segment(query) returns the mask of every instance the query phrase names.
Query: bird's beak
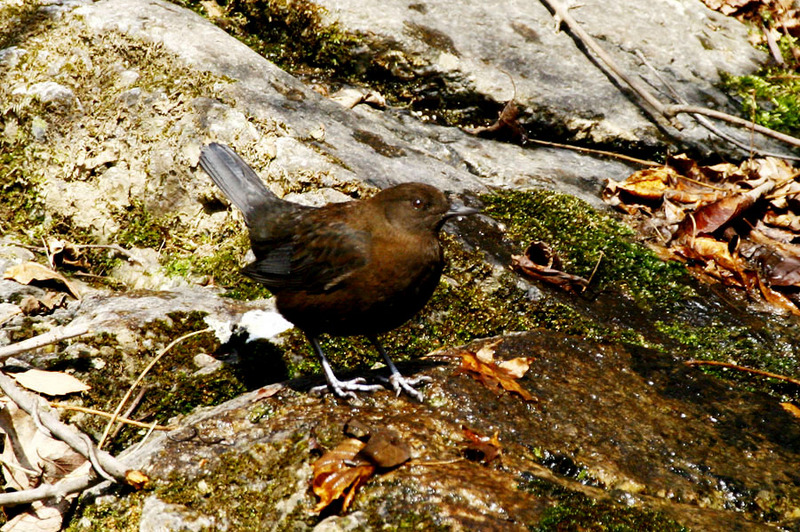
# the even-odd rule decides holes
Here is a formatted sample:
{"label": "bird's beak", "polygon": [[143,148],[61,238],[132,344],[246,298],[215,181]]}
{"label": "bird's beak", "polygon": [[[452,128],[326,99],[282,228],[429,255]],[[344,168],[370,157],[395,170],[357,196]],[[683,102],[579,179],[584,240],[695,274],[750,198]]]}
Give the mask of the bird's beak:
{"label": "bird's beak", "polygon": [[445,212],[443,219],[447,219],[455,217],[458,217],[476,214],[481,210],[469,207],[462,204],[452,204],[449,211]]}

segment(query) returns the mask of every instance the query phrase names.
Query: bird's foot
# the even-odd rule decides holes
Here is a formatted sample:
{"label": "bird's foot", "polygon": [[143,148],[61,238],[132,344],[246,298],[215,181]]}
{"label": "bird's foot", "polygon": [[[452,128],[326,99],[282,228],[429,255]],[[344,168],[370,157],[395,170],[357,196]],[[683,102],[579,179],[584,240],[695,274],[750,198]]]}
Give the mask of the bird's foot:
{"label": "bird's foot", "polygon": [[360,377],[347,381],[341,381],[334,377],[328,380],[328,384],[311,388],[310,393],[321,395],[329,391],[338,397],[345,399],[357,399],[355,392],[373,392],[383,389],[383,386],[377,384],[373,385],[367,384],[365,379]]}
{"label": "bird's foot", "polygon": [[421,392],[414,388],[417,384],[432,382],[433,378],[426,376],[419,376],[411,378],[406,378],[398,372],[396,372],[391,374],[388,379],[380,379],[387,381],[391,388],[395,391],[397,396],[404,392],[420,402],[423,402],[424,397]]}

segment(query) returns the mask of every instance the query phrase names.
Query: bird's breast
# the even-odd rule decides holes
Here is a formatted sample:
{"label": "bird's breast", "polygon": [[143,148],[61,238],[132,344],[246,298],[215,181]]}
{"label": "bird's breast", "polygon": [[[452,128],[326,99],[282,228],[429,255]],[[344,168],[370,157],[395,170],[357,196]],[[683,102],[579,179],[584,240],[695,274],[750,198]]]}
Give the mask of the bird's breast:
{"label": "bird's breast", "polygon": [[397,327],[412,317],[427,303],[439,281],[443,266],[443,254],[438,238],[393,235],[390,239],[373,238],[369,261],[327,292],[311,293],[301,290],[279,292],[277,302],[278,308],[285,317],[301,329],[311,332],[338,335],[379,334]]}

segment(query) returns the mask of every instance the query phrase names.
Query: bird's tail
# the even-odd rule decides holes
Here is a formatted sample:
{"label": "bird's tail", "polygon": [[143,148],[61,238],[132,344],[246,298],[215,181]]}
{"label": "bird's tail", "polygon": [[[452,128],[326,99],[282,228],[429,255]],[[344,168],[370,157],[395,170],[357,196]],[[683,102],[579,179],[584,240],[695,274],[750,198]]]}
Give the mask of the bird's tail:
{"label": "bird's tail", "polygon": [[251,227],[259,212],[263,213],[265,209],[272,210],[283,202],[270,191],[266,187],[252,168],[232,149],[225,145],[217,143],[210,143],[202,149],[199,161],[201,168],[207,173],[226,196],[243,214],[247,225]]}

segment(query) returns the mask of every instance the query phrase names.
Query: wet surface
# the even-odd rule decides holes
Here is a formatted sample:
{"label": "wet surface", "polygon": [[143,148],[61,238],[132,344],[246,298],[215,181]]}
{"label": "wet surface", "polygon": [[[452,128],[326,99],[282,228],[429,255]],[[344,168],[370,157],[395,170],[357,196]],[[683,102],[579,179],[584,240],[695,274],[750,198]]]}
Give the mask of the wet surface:
{"label": "wet surface", "polygon": [[[394,429],[411,448],[412,461],[371,478],[356,497],[351,511],[394,524],[411,522],[485,529],[522,529],[553,520],[558,509],[568,505],[578,517],[608,523],[630,518],[644,529],[670,529],[678,524],[700,530],[759,530],[768,523],[797,527],[800,496],[800,425],[770,397],[736,390],[666,355],[647,350],[598,344],[558,334],[537,331],[506,336],[497,348],[497,358],[535,356],[531,369],[519,382],[539,399],[528,404],[510,393],[498,396],[467,375],[454,375],[459,360],[444,353],[437,364],[418,363],[401,369],[433,376],[423,405],[380,392],[350,404],[327,397],[317,398],[274,384],[275,396],[260,399],[257,391],[183,421],[197,429],[197,435],[184,441],[158,440],[150,443],[147,473],[165,480],[155,492],[168,503],[181,502],[211,518],[228,496],[246,502],[249,493],[258,503],[247,512],[253,522],[312,525],[322,519],[307,512],[316,502],[308,487],[311,473],[308,464],[344,438],[343,427],[352,416],[369,426]],[[488,465],[465,459],[462,426],[489,437],[496,432],[503,448],[501,457]],[[217,501],[184,489],[176,496],[175,485],[194,486],[200,481],[217,483],[228,495]],[[243,523],[232,506],[225,515],[227,524]]]}

